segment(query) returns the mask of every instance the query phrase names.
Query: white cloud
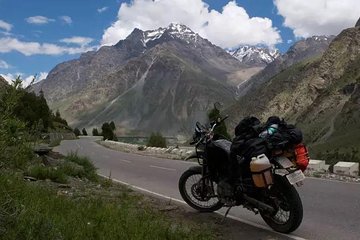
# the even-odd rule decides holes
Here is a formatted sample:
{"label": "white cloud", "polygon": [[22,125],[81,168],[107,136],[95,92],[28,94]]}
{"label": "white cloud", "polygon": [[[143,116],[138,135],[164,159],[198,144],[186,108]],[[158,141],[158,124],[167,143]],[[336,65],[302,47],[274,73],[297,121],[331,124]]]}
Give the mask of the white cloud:
{"label": "white cloud", "polygon": [[0,59],[0,68],[3,69],[7,69],[11,67],[12,66],[5,61]]}
{"label": "white cloud", "polygon": [[109,7],[101,7],[103,8],[98,8],[97,11],[98,13],[102,13],[105,12],[108,8]]}
{"label": "white cloud", "polygon": [[55,21],[54,19],[51,19],[44,16],[31,16],[33,17],[29,17],[25,19],[28,23],[38,25],[48,24],[47,23]]}
{"label": "white cloud", "polygon": [[0,29],[2,29],[8,32],[11,31],[11,30],[13,26],[13,25],[2,20],[0,20]]}
{"label": "white cloud", "polygon": [[278,14],[283,16],[285,20],[284,25],[293,29],[295,36],[300,37],[307,37],[315,35],[337,35],[342,30],[346,28],[353,27],[360,16],[360,0],[314,0],[310,2],[302,0],[273,0],[278,10]]}
{"label": "white cloud", "polygon": [[[36,83],[46,78],[48,74],[47,72],[41,72],[35,76],[36,75],[24,75],[23,73],[17,72],[18,73],[14,73],[0,74],[10,85],[14,79],[15,80],[19,75],[22,82],[22,86],[25,87],[26,87],[33,82]],[[33,81],[34,77],[36,77],[34,81],[34,82]]]}
{"label": "white cloud", "polygon": [[15,38],[6,37],[8,38],[0,38],[0,53],[5,53],[15,51],[19,52],[27,56],[38,54],[47,55],[54,55],[71,54],[75,54],[82,53],[88,51],[94,50],[96,48],[91,46],[71,47],[67,47],[61,46],[54,44],[49,43],[27,42],[21,41]]}
{"label": "white cloud", "polygon": [[286,43],[290,44],[294,41],[290,39],[286,41],[288,42]]}
{"label": "white cloud", "polygon": [[59,17],[61,21],[62,19],[62,22],[66,24],[71,25],[72,23],[73,22],[71,17],[69,16],[60,16],[61,17]]}
{"label": "white cloud", "polygon": [[92,42],[93,40],[92,38],[76,36],[73,36],[75,37],[61,39],[60,42],[66,43],[69,44],[76,44],[81,46],[85,46]]}
{"label": "white cloud", "polygon": [[172,22],[184,24],[202,36],[208,39],[215,44],[225,48],[232,48],[242,44],[263,44],[271,46],[282,41],[277,29],[272,26],[272,22],[269,18],[249,17],[245,9],[238,5],[235,1],[231,1],[223,7],[221,12],[214,10],[209,10],[209,6],[202,0],[134,0],[130,3],[122,3],[119,10],[117,21],[112,24],[112,26],[105,30],[102,39],[102,45],[112,45],[125,38],[135,27],[144,30],[154,29],[167,26]]}

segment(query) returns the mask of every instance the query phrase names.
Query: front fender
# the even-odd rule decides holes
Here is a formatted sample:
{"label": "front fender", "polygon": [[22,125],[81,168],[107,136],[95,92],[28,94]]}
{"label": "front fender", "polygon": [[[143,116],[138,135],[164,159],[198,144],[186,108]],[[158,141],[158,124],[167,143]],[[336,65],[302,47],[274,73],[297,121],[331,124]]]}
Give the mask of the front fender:
{"label": "front fender", "polygon": [[201,173],[202,171],[202,166],[193,166],[189,168],[188,171],[192,171]]}
{"label": "front fender", "polygon": [[204,152],[200,151],[196,152],[197,151],[192,151],[194,152],[190,152],[192,153],[184,159],[186,161],[190,159],[194,159],[203,158]]}

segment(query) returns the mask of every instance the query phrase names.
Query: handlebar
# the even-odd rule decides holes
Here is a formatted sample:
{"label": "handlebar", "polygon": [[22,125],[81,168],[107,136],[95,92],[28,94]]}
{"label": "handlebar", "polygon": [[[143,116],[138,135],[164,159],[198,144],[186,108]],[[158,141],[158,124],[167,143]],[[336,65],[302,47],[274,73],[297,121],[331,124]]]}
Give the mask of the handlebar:
{"label": "handlebar", "polygon": [[226,120],[229,116],[227,115],[219,121],[217,122],[220,123],[221,123]]}
{"label": "handlebar", "polygon": [[191,142],[190,141],[190,145],[196,145],[197,148],[199,144],[204,141],[205,138],[213,134],[215,128],[219,125],[229,117],[227,114],[224,118],[220,119],[220,118],[216,120],[212,125],[211,123],[211,127],[210,129],[206,131],[206,128],[203,126],[198,122],[196,124],[197,127],[203,130],[202,133],[203,134],[201,138],[198,140],[197,141],[195,140]]}

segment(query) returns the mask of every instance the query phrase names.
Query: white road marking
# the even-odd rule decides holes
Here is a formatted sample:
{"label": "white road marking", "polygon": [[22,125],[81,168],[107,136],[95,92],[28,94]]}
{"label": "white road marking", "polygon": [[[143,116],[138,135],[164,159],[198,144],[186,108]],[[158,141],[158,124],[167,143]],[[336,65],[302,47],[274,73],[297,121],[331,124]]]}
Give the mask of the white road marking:
{"label": "white road marking", "polygon": [[[277,232],[276,232],[270,228],[257,223],[256,223],[233,216],[229,214],[227,217],[232,219],[249,225],[258,228],[269,231],[273,233],[287,237],[296,240],[308,240],[306,239],[295,235],[289,234],[285,234]],[[174,198],[158,193],[149,190],[136,186],[130,184],[116,179],[112,179],[112,181],[125,185],[133,189],[141,191],[156,196],[169,200],[170,202],[172,201],[177,202],[181,204],[188,205],[185,201]],[[105,178],[109,178],[110,177],[101,174],[97,174],[100,176]],[[218,211],[214,212],[216,213],[223,216],[224,214]]]}
{"label": "white road marking", "polygon": [[171,171],[176,171],[176,169],[163,167],[158,166],[150,165],[150,167],[155,168],[166,170]]}
{"label": "white road marking", "polygon": [[132,162],[128,160],[118,159],[120,161],[128,163],[130,163]]}
{"label": "white road marking", "polygon": [[81,149],[81,147],[77,142],[76,144],[79,149]]}

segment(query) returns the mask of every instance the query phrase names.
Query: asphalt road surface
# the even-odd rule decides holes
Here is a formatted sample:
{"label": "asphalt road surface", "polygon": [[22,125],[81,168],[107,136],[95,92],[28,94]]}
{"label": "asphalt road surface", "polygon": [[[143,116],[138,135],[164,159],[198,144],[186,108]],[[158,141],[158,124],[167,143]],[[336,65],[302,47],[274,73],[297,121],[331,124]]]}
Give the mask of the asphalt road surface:
{"label": "asphalt road surface", "polygon": [[[352,183],[347,183],[317,179],[307,178],[303,186],[297,189],[303,202],[304,214],[303,222],[297,230],[288,236],[293,239],[324,239],[329,240],[333,239],[360,240],[360,184]],[[55,151],[65,154],[71,151],[77,151],[79,155],[87,156],[92,160],[98,169],[99,174],[107,176],[111,175],[112,178],[149,191],[175,199],[182,200],[178,190],[178,180],[181,174],[187,169],[195,164],[189,162],[163,159],[120,152],[108,149],[95,143],[93,138],[88,137],[77,140],[69,140],[62,141],[61,145],[55,148]],[[254,227],[255,231],[259,228],[259,232],[266,232],[267,236],[273,236],[277,239],[283,239],[284,236],[269,230],[263,229],[269,229],[259,215],[255,215],[250,211],[237,207],[229,211],[231,215]],[[258,239],[264,239],[260,235]]]}

